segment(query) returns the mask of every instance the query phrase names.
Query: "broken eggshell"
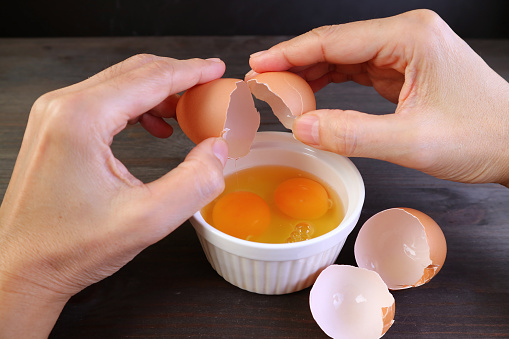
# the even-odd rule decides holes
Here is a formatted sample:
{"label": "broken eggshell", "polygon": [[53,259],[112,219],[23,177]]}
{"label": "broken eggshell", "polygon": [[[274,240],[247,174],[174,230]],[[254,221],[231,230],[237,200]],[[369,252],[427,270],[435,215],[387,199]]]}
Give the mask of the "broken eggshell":
{"label": "broken eggshell", "polygon": [[367,220],[361,228],[354,245],[354,253],[358,266],[371,270],[376,271],[391,290],[396,290],[419,286],[428,282],[439,272],[444,263],[447,250],[445,236],[436,222],[424,213],[410,208],[392,208],[378,213]]}
{"label": "broken eggshell", "polygon": [[293,122],[296,117],[313,110],[316,110],[316,102],[313,90],[305,80],[294,73],[288,72],[265,72],[257,75],[249,79],[247,83],[251,91],[256,98],[267,102],[282,124],[288,129],[292,129]]}
{"label": "broken eggshell", "polygon": [[246,83],[238,79],[223,78],[195,86],[187,90],[178,101],[176,112],[177,121],[185,134],[196,144],[210,137],[223,137],[229,145],[229,158],[240,158],[248,153],[260,123],[260,117],[255,107],[251,93]]}
{"label": "broken eggshell", "polygon": [[267,102],[271,107],[274,113],[287,128],[291,128],[295,117],[317,108],[313,91],[307,82],[299,76],[290,72],[270,72],[260,74],[246,82],[239,79],[222,78],[190,88],[180,98],[176,109],[177,120],[182,130],[194,143],[198,143],[210,137],[224,137],[229,146],[229,158],[238,158],[247,154],[260,124],[260,116],[255,106],[252,94],[259,99]]}
{"label": "broken eggshell", "polygon": [[384,335],[394,322],[395,308],[395,301],[381,277],[374,271],[347,265],[331,265],[321,272],[311,290],[309,299],[310,307],[313,317],[322,330],[329,336],[336,339],[365,338],[379,338]]}

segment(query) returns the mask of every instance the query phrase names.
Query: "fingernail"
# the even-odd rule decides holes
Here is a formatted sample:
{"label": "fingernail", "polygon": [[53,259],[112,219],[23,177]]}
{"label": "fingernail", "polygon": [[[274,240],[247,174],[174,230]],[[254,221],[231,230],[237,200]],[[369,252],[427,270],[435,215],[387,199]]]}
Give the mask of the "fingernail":
{"label": "fingernail", "polygon": [[219,58],[209,58],[205,60],[209,61],[216,62],[218,63],[220,63],[223,61]]}
{"label": "fingernail", "polygon": [[262,51],[257,52],[250,55],[250,58],[255,58],[260,56],[266,52],[266,50],[262,50]]}
{"label": "fingernail", "polygon": [[319,130],[319,119],[316,115],[310,114],[305,114],[295,120],[293,126],[293,132],[297,139],[307,144],[312,145],[320,145]]}
{"label": "fingernail", "polygon": [[212,149],[215,155],[221,162],[223,166],[225,165],[228,158],[228,146],[226,142],[223,138],[216,138],[212,147]]}
{"label": "fingernail", "polygon": [[257,75],[258,73],[253,70],[250,70],[247,74],[246,72],[245,79],[247,80]]}

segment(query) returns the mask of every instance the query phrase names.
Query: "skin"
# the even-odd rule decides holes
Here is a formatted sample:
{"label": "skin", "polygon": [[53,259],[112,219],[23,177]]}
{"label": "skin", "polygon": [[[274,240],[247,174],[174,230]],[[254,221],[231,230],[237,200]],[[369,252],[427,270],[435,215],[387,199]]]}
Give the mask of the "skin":
{"label": "skin", "polygon": [[166,137],[172,134],[171,127],[162,119],[175,117],[175,105],[178,99],[174,94],[200,83],[207,82],[222,76],[226,66],[221,61],[196,59],[183,61],[146,55],[137,55],[78,84],[46,94],[36,101],[32,109],[21,148],[12,177],[0,209],[0,338],[43,338],[48,336],[66,302],[72,296],[88,286],[113,274],[145,248],[166,236],[224,190],[223,167],[227,157],[227,146],[223,139],[208,139],[193,149],[179,166],[154,182],[144,184],[133,176],[113,155],[110,148],[114,136],[129,123],[139,122],[155,136]]}
{"label": "skin", "polygon": [[[222,170],[227,157],[227,146],[223,139],[207,139],[191,151],[182,164],[156,181],[145,184],[136,179],[112,154],[110,147],[114,136],[129,123],[139,123],[156,137],[169,137],[173,129],[162,119],[175,117],[176,93],[222,76],[226,66],[219,60],[177,60],[140,54],[75,85],[43,95],[33,106],[15,168],[0,210],[0,338],[46,338],[68,299],[86,287],[114,273],[145,248],[166,236],[198,210],[214,199],[224,188]],[[374,87],[382,96],[398,104],[395,114],[380,116],[336,109],[315,111],[296,119],[293,130],[297,138],[313,146],[346,155],[378,158],[421,170],[441,178],[467,182],[496,182],[509,185],[509,151],[505,145],[509,135],[509,84],[490,69],[434,12],[420,10],[390,18],[319,28],[251,57],[250,64],[255,72],[290,70],[302,75],[316,91],[331,82],[353,81]]]}
{"label": "skin", "polygon": [[506,144],[509,139],[509,84],[497,74],[434,12],[427,10],[417,10],[389,18],[321,27],[250,56],[251,72],[246,75],[248,79],[257,73],[290,70],[302,76],[316,92],[328,84],[350,81],[373,87],[383,97],[398,104],[394,114],[378,116],[350,110],[333,109],[312,111],[295,120],[292,133],[301,141],[315,147],[348,156],[376,158],[419,170],[442,179],[471,183],[495,182],[509,187],[509,149]]}

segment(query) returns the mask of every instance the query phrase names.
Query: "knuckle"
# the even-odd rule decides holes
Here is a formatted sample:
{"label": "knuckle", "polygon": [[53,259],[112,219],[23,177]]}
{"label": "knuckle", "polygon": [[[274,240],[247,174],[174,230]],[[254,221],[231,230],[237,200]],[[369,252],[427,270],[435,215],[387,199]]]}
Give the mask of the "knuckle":
{"label": "knuckle", "polygon": [[81,133],[86,131],[87,127],[83,121],[87,116],[78,112],[84,107],[86,100],[81,93],[65,94],[58,94],[55,92],[51,92],[42,96],[35,102],[31,113],[37,121],[36,123],[45,134],[54,138],[63,139],[75,139]]}
{"label": "knuckle", "polygon": [[55,99],[57,96],[55,91],[51,92],[49,92],[42,95],[35,101],[32,107],[31,112],[32,115],[38,115],[38,116],[42,115],[47,114],[47,108],[52,105],[52,103]]}
{"label": "knuckle", "polygon": [[429,9],[420,9],[410,12],[412,16],[417,22],[421,24],[432,25],[442,20],[440,16],[434,11]]}
{"label": "knuckle", "polygon": [[329,109],[328,115],[333,117],[329,119],[327,123],[320,126],[320,135],[325,135],[325,141],[330,140],[328,145],[323,145],[339,154],[347,156],[352,156],[356,155],[357,149],[358,139],[357,122],[354,114],[350,114],[349,111],[344,111],[342,115]]}
{"label": "knuckle", "polygon": [[133,67],[140,66],[153,61],[156,57],[150,54],[137,54],[130,57],[108,68],[102,72],[96,75],[102,78],[107,79],[112,78],[119,75],[123,73],[126,68],[129,69]]}
{"label": "knuckle", "polygon": [[164,59],[157,59],[159,60],[154,60],[146,65],[149,69],[157,74],[161,74],[164,77],[172,76],[175,72],[175,66],[173,62],[173,61],[168,60]]}
{"label": "knuckle", "polygon": [[335,34],[336,34],[338,29],[339,25],[326,25],[319,27],[315,28],[310,31],[313,35],[317,36],[319,39],[323,39]]}
{"label": "knuckle", "polygon": [[162,59],[158,59],[144,65],[146,66],[145,79],[151,81],[163,82],[170,86],[167,90],[171,93],[173,93],[173,81],[167,82],[167,79],[174,79],[177,71],[175,63],[171,60]]}
{"label": "knuckle", "polygon": [[326,42],[333,39],[337,36],[339,29],[340,25],[325,25],[311,30],[310,33],[314,38],[320,42],[322,58],[321,62],[322,61],[327,61],[329,58],[329,53],[327,48],[330,44]]}
{"label": "knuckle", "polygon": [[131,62],[136,63],[143,64],[147,62],[150,62],[157,58],[155,55],[147,53],[141,53],[132,56],[124,61],[125,62]]}
{"label": "knuckle", "polygon": [[410,23],[413,27],[411,31],[415,31],[419,35],[419,39],[424,43],[428,45],[431,44],[435,44],[438,38],[442,36],[446,30],[447,25],[439,15],[435,12],[431,10],[427,9],[419,9],[409,13],[409,19]]}

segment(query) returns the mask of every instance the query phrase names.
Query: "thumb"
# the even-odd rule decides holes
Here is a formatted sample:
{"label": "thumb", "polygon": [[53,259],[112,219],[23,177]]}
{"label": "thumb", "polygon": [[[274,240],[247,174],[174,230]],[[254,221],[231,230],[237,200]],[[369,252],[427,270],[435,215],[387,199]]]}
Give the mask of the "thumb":
{"label": "thumb", "polygon": [[293,123],[293,133],[297,139],[316,148],[336,153],[350,157],[367,157],[394,162],[403,165],[407,165],[412,162],[412,147],[415,136],[404,117],[397,114],[375,115],[349,110],[317,110],[298,117]]}
{"label": "thumb", "polygon": [[144,201],[144,214],[147,219],[144,224],[153,229],[151,233],[154,238],[150,240],[154,242],[167,235],[195,213],[219,195],[224,189],[223,168],[227,160],[228,146],[222,138],[210,138],[197,145],[188,155],[185,160],[174,169],[156,181],[147,184],[149,195]]}

